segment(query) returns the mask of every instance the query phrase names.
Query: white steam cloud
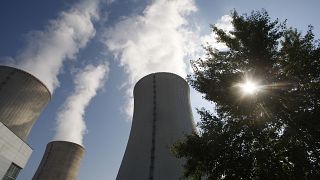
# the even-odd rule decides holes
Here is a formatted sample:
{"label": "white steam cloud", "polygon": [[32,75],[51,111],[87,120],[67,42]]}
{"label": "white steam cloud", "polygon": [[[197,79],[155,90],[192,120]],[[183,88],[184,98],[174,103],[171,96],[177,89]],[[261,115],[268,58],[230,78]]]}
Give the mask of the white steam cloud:
{"label": "white steam cloud", "polygon": [[16,57],[13,66],[20,68],[34,75],[44,82],[50,91],[53,92],[55,88],[59,86],[59,82],[57,76],[63,65],[63,61],[67,59],[74,59],[80,48],[85,47],[87,43],[95,34],[95,29],[93,25],[93,21],[99,18],[98,6],[99,2],[98,0],[82,0],[67,11],[64,11],[60,13],[57,19],[50,21],[45,30],[31,32],[29,38],[27,46],[23,49],[21,54]]}
{"label": "white steam cloud", "polygon": [[[226,45],[226,44],[218,42],[217,38],[219,37],[214,33],[212,32],[211,34],[207,35],[201,37],[201,41],[204,46],[208,46],[208,45],[212,47],[213,48],[220,50],[225,50],[229,48]],[[223,30],[227,33],[230,31],[232,31],[234,28],[232,24],[232,17],[229,15],[223,15],[215,24],[215,26]],[[205,53],[202,55],[205,56]],[[206,58],[201,58],[204,59]]]}
{"label": "white steam cloud", "polygon": [[[117,58],[120,62],[120,65],[124,67],[129,76],[128,91],[128,96],[132,94],[132,89],[135,82],[147,74],[155,72],[172,72],[184,77],[186,76],[188,67],[185,57],[186,57],[194,52],[196,46],[193,39],[194,35],[188,26],[187,16],[192,12],[197,11],[193,0],[155,0],[143,11],[142,15],[139,15],[125,18],[119,22],[112,28],[107,29],[105,36],[105,43],[107,47]],[[132,98],[128,100],[128,104],[125,109],[127,115],[132,116],[133,109]]]}
{"label": "white steam cloud", "polygon": [[56,132],[54,140],[60,140],[73,142],[78,144],[82,144],[83,136],[86,131],[86,127],[84,119],[85,109],[89,104],[91,100],[96,94],[98,89],[102,86],[105,79],[109,71],[108,66],[105,64],[94,67],[95,66],[89,65],[82,71],[77,74],[74,79],[75,88],[73,92],[66,100],[57,116],[57,125]]}

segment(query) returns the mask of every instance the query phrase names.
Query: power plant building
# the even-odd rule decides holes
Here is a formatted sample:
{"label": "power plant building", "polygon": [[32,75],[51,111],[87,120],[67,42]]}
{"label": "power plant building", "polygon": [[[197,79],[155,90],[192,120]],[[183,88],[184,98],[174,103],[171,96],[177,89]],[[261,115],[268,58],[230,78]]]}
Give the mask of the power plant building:
{"label": "power plant building", "polygon": [[171,73],[156,73],[145,76],[135,85],[134,92],[134,111],[131,130],[128,142],[122,162],[116,180],[160,180],[169,179],[175,180],[180,179],[183,175],[183,166],[184,160],[175,158],[171,153],[170,148],[175,142],[184,137],[184,135],[192,133],[195,129],[190,103],[189,94],[189,87],[186,81],[179,76]]}
{"label": "power plant building", "polygon": [[32,152],[31,147],[26,142],[31,129],[40,114],[51,98],[51,94],[45,85],[39,80],[27,72],[14,68],[6,66],[0,66],[0,179],[8,180],[16,179],[16,178],[20,170],[24,168]]}
{"label": "power plant building", "polygon": [[51,141],[47,146],[45,152],[38,168],[32,180],[76,180],[78,173],[81,161],[83,157],[85,149],[80,145],[75,143],[64,141]]}

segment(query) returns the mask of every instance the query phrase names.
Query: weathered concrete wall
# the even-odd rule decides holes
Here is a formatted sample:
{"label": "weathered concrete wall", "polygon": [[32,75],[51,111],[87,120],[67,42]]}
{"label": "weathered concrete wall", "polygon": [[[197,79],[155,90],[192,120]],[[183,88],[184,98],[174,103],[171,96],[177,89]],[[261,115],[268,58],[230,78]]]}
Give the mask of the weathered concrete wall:
{"label": "weathered concrete wall", "polygon": [[46,148],[45,154],[44,154],[40,164],[32,180],[76,180],[80,166],[84,153],[84,148],[77,144],[71,142],[61,141],[53,141],[48,144]]}
{"label": "weathered concrete wall", "polygon": [[4,124],[13,132],[25,142],[33,125],[42,111],[49,101],[51,97],[50,93],[46,86],[36,78],[30,74],[21,70],[15,68],[4,66],[0,66],[0,121]]}
{"label": "weathered concrete wall", "polygon": [[134,89],[134,112],[131,130],[129,139],[123,160],[117,176],[117,180],[165,180],[177,180],[183,175],[183,167],[182,169],[183,160],[175,158],[171,153],[169,147],[175,142],[181,138],[186,134],[190,134],[194,130],[194,126],[189,96],[189,87],[186,81],[179,76],[171,73],[154,73],[142,78],[136,85]]}

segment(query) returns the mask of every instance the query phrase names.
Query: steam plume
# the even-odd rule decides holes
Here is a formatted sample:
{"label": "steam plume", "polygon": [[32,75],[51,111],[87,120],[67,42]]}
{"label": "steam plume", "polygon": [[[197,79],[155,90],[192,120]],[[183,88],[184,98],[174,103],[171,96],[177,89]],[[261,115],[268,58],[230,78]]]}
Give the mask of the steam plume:
{"label": "steam plume", "polygon": [[[196,10],[193,0],[155,0],[148,6],[147,6],[142,15],[128,17],[119,22],[112,28],[107,29],[105,36],[105,43],[108,49],[117,57],[120,62],[120,65],[124,67],[127,74],[129,74],[128,95],[132,93],[133,84],[139,79],[147,74],[160,71],[171,72],[178,74],[185,78],[187,71],[187,65],[185,60],[185,56],[193,52],[195,45],[193,39],[193,35],[192,31],[188,29],[188,24],[186,19],[187,15]],[[128,115],[131,116],[133,110],[132,99],[130,99],[125,110]]]}
{"label": "steam plume", "polygon": [[68,97],[63,105],[61,110],[58,114],[57,119],[57,124],[56,133],[54,139],[57,140],[70,141],[75,143],[82,144],[83,136],[86,130],[86,127],[84,119],[85,109],[88,105],[93,97],[96,95],[97,91],[102,85],[109,71],[108,66],[104,64],[96,67],[90,65],[86,67],[83,71],[76,74],[74,80],[75,88],[72,94]]}
{"label": "steam plume", "polygon": [[73,59],[79,50],[81,48],[85,47],[87,43],[95,34],[95,29],[93,25],[93,21],[99,18],[98,6],[99,2],[98,0],[89,0],[91,1],[82,0],[67,11],[64,11],[60,13],[57,19],[51,20],[43,31],[35,31],[30,33],[27,45],[22,51],[22,53],[15,58],[15,62],[13,66],[20,68],[34,75],[44,82],[51,92],[53,92],[55,88],[59,86],[59,82],[57,76],[60,70],[63,65],[63,61],[67,59]]}
{"label": "steam plume", "polygon": [[[218,38],[217,34],[211,32],[211,34],[205,35],[201,37],[201,41],[204,46],[209,46],[216,49],[223,51],[228,49],[228,46],[227,48],[226,44],[219,42],[217,38]],[[224,30],[227,34],[231,35],[229,32],[233,30],[234,30],[234,28],[232,24],[232,17],[229,15],[222,15],[214,25],[220,29]],[[206,59],[205,56],[207,56],[205,52],[202,52],[202,59]]]}

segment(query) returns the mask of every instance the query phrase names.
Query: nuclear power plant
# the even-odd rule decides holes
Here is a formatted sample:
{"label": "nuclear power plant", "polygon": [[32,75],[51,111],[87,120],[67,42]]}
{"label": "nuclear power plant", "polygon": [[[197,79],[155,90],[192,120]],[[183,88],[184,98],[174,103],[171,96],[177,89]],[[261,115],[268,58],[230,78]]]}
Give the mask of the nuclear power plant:
{"label": "nuclear power plant", "polygon": [[32,180],[76,180],[78,173],[81,161],[84,154],[84,148],[80,145],[75,143],[64,141],[51,141],[47,146],[44,154],[40,164]]}
{"label": "nuclear power plant", "polygon": [[[131,130],[128,142],[116,180],[149,180],[180,179],[183,175],[183,168],[184,160],[175,158],[170,151],[171,146],[186,135],[195,131],[189,96],[189,87],[186,81],[176,74],[162,72],[148,75],[139,80],[134,88],[134,111]],[[32,75],[24,71],[14,68],[6,66],[0,66],[0,179],[7,180],[11,179],[14,180],[25,166],[32,152],[31,148],[26,142],[31,129],[40,114],[51,98],[50,92],[42,82]],[[35,180],[76,180],[85,149],[81,145],[70,142],[62,141],[53,141],[48,143],[45,152],[38,168],[32,179]]]}
{"label": "nuclear power plant", "polygon": [[48,89],[42,82],[32,75],[24,71],[14,68],[6,66],[0,66],[0,179],[16,179],[17,176],[20,170],[24,168],[32,152],[31,148],[26,142],[31,129],[40,114],[49,101],[50,101],[51,95]]}
{"label": "nuclear power plant", "polygon": [[134,91],[134,111],[130,135],[123,159],[117,176],[117,180],[163,180],[168,179],[177,180],[181,178],[183,174],[183,160],[175,158],[170,151],[170,146],[185,135],[192,133],[195,129],[190,103],[189,94],[189,87],[186,81],[179,76],[171,73],[155,73],[146,76],[139,81],[135,86]]}

